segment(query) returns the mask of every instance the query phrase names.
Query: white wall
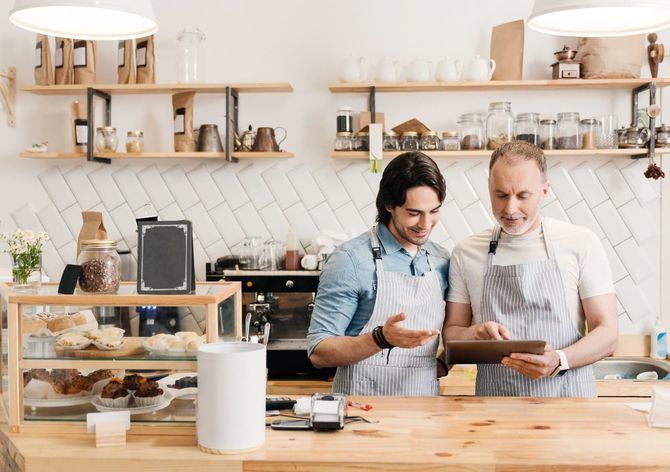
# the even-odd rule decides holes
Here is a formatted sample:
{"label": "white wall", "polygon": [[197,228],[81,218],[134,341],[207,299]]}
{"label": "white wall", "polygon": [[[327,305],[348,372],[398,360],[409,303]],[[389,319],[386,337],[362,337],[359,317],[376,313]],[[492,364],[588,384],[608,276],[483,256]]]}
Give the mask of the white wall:
{"label": "white wall", "polygon": [[[56,278],[63,264],[73,261],[80,209],[103,209],[113,234],[133,249],[132,216],[143,213],[144,203],[152,203],[164,218],[184,215],[195,222],[199,271],[205,262],[234,249],[245,234],[258,233],[283,238],[288,222],[297,226],[306,248],[315,231],[331,228],[357,233],[372,221],[377,178],[367,173],[365,163],[334,161],[328,157],[334,135],[335,113],[339,105],[348,104],[361,111],[367,106],[365,95],[331,95],[326,87],[337,80],[340,61],[353,52],[366,57],[370,66],[385,56],[407,63],[416,57],[434,60],[447,56],[466,59],[477,54],[488,56],[491,26],[529,16],[532,0],[459,2],[440,0],[367,0],[363,1],[251,0],[234,2],[158,0],[154,2],[161,28],[157,38],[157,81],[168,83],[176,81],[177,33],[183,27],[199,27],[208,35],[204,47],[205,78],[211,82],[291,82],[295,94],[241,96],[241,126],[283,126],[290,132],[284,147],[297,155],[294,160],[235,163],[179,161],[114,162],[109,166],[79,162],[46,162],[18,158],[18,153],[32,142],[47,140],[52,151],[69,149],[68,104],[72,97],[18,95],[16,129],[9,129],[0,123],[0,231],[17,226],[46,228],[55,239],[47,249],[46,270]],[[574,220],[581,215],[596,222],[616,264],[622,332],[643,331],[661,310],[660,283],[661,202],[659,185],[640,177],[646,163],[605,157],[550,160],[554,175],[567,177],[557,197],[545,207],[548,214]],[[536,111],[543,113],[578,111],[586,117],[608,112],[619,116],[621,125],[629,121],[630,94],[623,91],[575,91],[497,92],[378,95],[377,106],[391,126],[415,116],[437,131],[454,128],[458,114],[486,110],[489,101],[512,100],[513,112]],[[435,232],[435,239],[449,247],[487,221],[488,201],[478,185],[485,176],[485,160],[439,160],[452,189],[444,223]],[[144,129],[147,150],[170,150],[172,141],[171,104],[168,96],[118,96],[113,101],[113,122],[122,137],[128,129]],[[0,66],[17,65],[19,84],[32,84],[33,35],[11,26],[3,12],[0,21]],[[554,52],[565,44],[576,45],[575,40],[526,31],[525,78],[548,78]],[[195,123],[211,122],[223,127],[223,96],[198,96]],[[99,44],[98,82],[115,82],[115,44]],[[609,188],[605,197],[585,184],[595,178],[596,185],[607,175],[627,178],[622,188]],[[593,220],[611,203],[625,222]],[[670,34],[662,33],[659,40],[670,44]],[[668,76],[668,64],[661,64],[661,76]],[[630,257],[632,248],[644,257]],[[633,221],[641,215],[641,228]],[[464,217],[465,225],[453,223]],[[5,255],[0,265],[8,265]]]}

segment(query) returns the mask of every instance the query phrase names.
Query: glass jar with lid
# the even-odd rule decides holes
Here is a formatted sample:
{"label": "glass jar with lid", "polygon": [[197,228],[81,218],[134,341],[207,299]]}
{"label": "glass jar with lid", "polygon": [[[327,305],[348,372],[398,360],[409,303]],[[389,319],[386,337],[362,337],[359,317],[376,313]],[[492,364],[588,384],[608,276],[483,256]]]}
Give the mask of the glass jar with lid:
{"label": "glass jar with lid", "polygon": [[98,152],[115,152],[117,148],[118,144],[118,140],[117,131],[115,127],[107,126],[97,128],[95,140],[95,147]]}
{"label": "glass jar with lid", "polygon": [[424,151],[435,151],[440,149],[440,140],[436,132],[432,131],[427,131],[422,134],[420,140],[420,149]]}
{"label": "glass jar with lid", "polygon": [[418,151],[420,147],[419,146],[419,140],[418,133],[413,131],[408,131],[403,133],[402,134],[401,143],[400,141],[402,151]]}
{"label": "glass jar with lid", "polygon": [[489,106],[489,111],[486,122],[487,146],[488,150],[494,150],[504,144],[513,140],[514,134],[514,117],[511,110],[511,102],[492,102]]}
{"label": "glass jar with lid", "polygon": [[354,151],[369,151],[369,132],[359,132],[354,135]]}
{"label": "glass jar with lid", "polygon": [[117,249],[117,245],[116,241],[106,240],[85,240],[81,242],[81,251],[77,259],[77,264],[81,266],[78,282],[79,287],[83,292],[94,293],[116,293],[119,288],[121,276],[120,267],[120,259]]}
{"label": "glass jar with lid", "polygon": [[140,153],[144,152],[144,146],[143,131],[128,131],[127,135],[126,146],[126,151],[130,153]]}
{"label": "glass jar with lid", "polygon": [[445,151],[458,151],[461,147],[461,143],[459,137],[459,131],[446,131],[442,133],[442,149]]}
{"label": "glass jar with lid", "polygon": [[556,119],[551,118],[547,119],[540,120],[540,124],[541,148],[545,150],[552,150],[557,149],[558,144],[557,141],[557,123]]}
{"label": "glass jar with lid", "polygon": [[484,129],[484,123],[483,116],[478,113],[468,113],[460,116],[458,120],[460,147],[464,150],[477,150],[484,149],[484,138],[485,134]]}
{"label": "glass jar with lid", "polygon": [[397,134],[392,129],[383,133],[383,151],[400,151],[400,142]]}
{"label": "glass jar with lid", "polygon": [[337,132],[348,132],[353,133],[353,112],[351,106],[341,106],[337,113]]}
{"label": "glass jar with lid", "polygon": [[349,132],[338,132],[337,135],[334,146],[335,151],[352,151],[354,143],[353,138],[353,133]]}
{"label": "glass jar with lid", "polygon": [[600,121],[593,119],[582,119],[580,122],[582,149],[597,149],[597,141],[598,137],[601,133],[601,129],[602,129]]}
{"label": "glass jar with lid", "polygon": [[580,128],[580,115],[576,112],[565,112],[558,114],[557,129],[557,149],[581,149]]}
{"label": "glass jar with lid", "polygon": [[517,115],[515,125],[515,140],[525,141],[536,146],[540,146],[540,134],[539,113],[521,113]]}

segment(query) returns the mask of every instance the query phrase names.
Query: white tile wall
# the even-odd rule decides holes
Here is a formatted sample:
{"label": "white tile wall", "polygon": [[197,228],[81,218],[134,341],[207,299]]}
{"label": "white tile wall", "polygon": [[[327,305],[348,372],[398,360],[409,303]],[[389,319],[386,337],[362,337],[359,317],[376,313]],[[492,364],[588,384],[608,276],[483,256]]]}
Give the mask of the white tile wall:
{"label": "white tile wall", "polygon": [[594,172],[586,162],[570,170],[571,176],[580,192],[588,204],[591,208],[609,199],[604,189],[596,177]]}
{"label": "white tile wall", "polygon": [[82,208],[91,208],[99,203],[100,203],[100,197],[91,184],[82,168],[78,167],[62,175]]}

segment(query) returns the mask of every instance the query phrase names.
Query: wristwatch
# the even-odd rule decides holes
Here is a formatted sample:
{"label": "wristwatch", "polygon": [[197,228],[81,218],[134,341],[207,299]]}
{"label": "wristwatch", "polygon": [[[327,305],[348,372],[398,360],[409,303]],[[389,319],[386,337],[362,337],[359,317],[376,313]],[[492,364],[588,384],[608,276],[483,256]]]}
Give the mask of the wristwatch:
{"label": "wristwatch", "polygon": [[567,358],[565,354],[562,350],[558,350],[554,351],[558,354],[560,360],[559,364],[556,368],[550,375],[551,377],[555,377],[564,375],[568,370],[569,366]]}

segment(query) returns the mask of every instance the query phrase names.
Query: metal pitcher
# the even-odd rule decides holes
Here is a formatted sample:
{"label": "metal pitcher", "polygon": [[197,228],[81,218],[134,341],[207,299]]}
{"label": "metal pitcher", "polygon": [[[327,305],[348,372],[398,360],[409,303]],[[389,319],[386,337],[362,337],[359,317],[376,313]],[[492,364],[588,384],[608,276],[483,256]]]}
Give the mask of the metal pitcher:
{"label": "metal pitcher", "polygon": [[[282,127],[273,128],[269,127],[259,127],[257,131],[256,138],[253,148],[253,152],[279,152],[280,150],[279,145],[286,139],[287,135],[286,129]],[[275,130],[277,129],[283,130],[284,135],[278,144],[275,138]]]}
{"label": "metal pitcher", "polygon": [[223,152],[223,145],[218,130],[218,126],[215,124],[203,124],[200,128],[197,143],[197,152]]}

